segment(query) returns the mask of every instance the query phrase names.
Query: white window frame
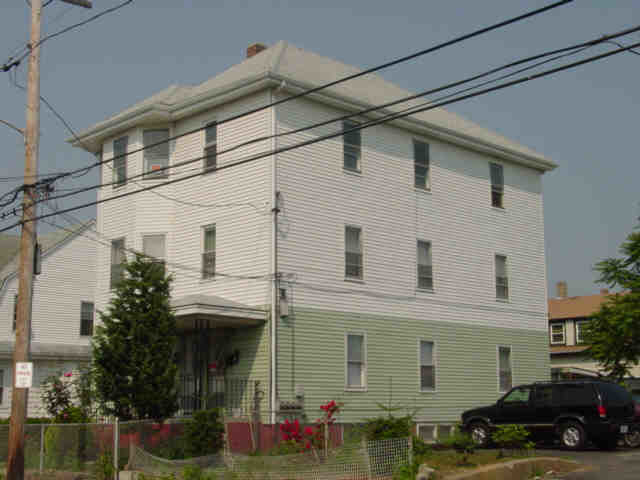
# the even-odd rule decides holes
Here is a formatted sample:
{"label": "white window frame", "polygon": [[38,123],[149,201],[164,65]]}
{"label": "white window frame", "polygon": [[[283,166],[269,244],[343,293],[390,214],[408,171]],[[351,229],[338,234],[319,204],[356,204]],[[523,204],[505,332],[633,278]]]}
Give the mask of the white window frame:
{"label": "white window frame", "polygon": [[451,435],[455,433],[458,427],[454,424],[448,423],[441,423],[443,424],[436,423],[418,422],[417,425],[417,431],[416,431],[418,438],[422,439],[420,432],[421,427],[429,427],[433,428],[433,438],[429,440],[422,440],[426,443],[437,443],[441,436],[440,429],[448,428]]}
{"label": "white window frame", "polygon": [[[557,322],[550,322],[549,325],[549,333],[550,345],[566,345],[566,325],[564,321],[563,322],[559,322],[555,321]],[[553,330],[553,326],[558,326],[559,324],[562,328],[562,341],[554,341],[553,337],[554,333]]]}
{"label": "white window frame", "polygon": [[[122,241],[122,250],[125,262],[126,260],[126,237],[119,237],[111,240],[110,263],[110,280],[109,285],[111,290],[115,289],[116,285],[113,282],[113,265],[123,265],[123,263],[113,264],[113,243]],[[122,278],[124,278],[124,269],[122,273]]]}
{"label": "white window frame", "polygon": [[[203,125],[203,172],[213,172],[218,166],[218,147],[219,127],[217,119],[213,118],[206,121]],[[207,148],[215,147],[216,151],[215,158],[215,164],[212,166],[207,165]],[[206,134],[207,128],[214,125],[215,125],[216,129],[216,137],[215,141],[207,143]]]}
{"label": "white window frame", "polygon": [[[217,230],[217,226],[214,222],[213,224],[203,225],[201,228],[201,246],[200,250],[201,254],[200,258],[201,272],[201,281],[210,281],[216,279],[215,272],[217,261],[217,245],[218,241]],[[214,256],[214,270],[213,275],[209,276],[205,276],[204,259],[204,255],[212,252],[205,251],[206,239],[206,232],[210,230],[215,231],[216,241],[216,248],[213,252]]]}
{"label": "white window frame", "polygon": [[579,339],[579,332],[584,327],[582,326],[587,324],[591,321],[588,319],[585,319],[581,320],[576,320],[574,324],[575,326],[575,344],[578,345],[582,345],[586,344],[585,340],[583,338],[580,342]]}
{"label": "white window frame", "polygon": [[[113,140],[112,145],[112,159],[111,163],[113,187],[114,189],[122,187],[127,184],[128,162],[129,136],[125,135]],[[120,142],[124,140],[124,156],[120,158],[115,158],[120,154],[116,155],[116,143]],[[122,169],[124,172],[123,179],[118,182],[118,173]],[[122,163],[119,166],[118,162]]]}
{"label": "white window frame", "polygon": [[[171,165],[171,147],[172,141],[170,140],[172,136],[172,128],[165,126],[150,126],[141,130],[141,142],[144,148],[142,157],[143,177],[146,180],[165,179],[169,177],[169,168]],[[147,160],[145,157],[145,152],[147,151],[144,139],[145,132],[155,131],[159,131],[164,130],[168,131],[167,138],[167,158],[166,165],[163,170],[156,172],[148,169]]]}
{"label": "white window frame", "polygon": [[[496,162],[489,162],[489,175],[491,198],[491,207],[501,210],[505,210],[505,193],[504,170],[504,165],[500,163]],[[493,178],[491,172],[493,165],[499,166],[501,169],[502,177],[502,181],[501,188],[498,188],[498,184],[493,184]],[[493,192],[500,193],[500,205],[494,205],[493,198]]]}
{"label": "white window frame", "polygon": [[[413,138],[412,142],[413,152],[413,157],[414,173],[413,177],[414,181],[414,188],[425,191],[431,191],[431,172],[430,149],[430,145],[427,141],[417,138]],[[426,166],[419,166],[426,168],[425,185],[417,185],[416,182],[417,178],[416,169],[419,165],[418,165],[416,156],[415,152],[417,143],[424,144],[426,148]]]}
{"label": "white window frame", "polygon": [[[93,335],[95,324],[95,303],[91,301],[81,301],[80,310],[80,337],[92,337]],[[90,323],[91,327],[90,329],[91,333],[83,333],[83,305],[91,305],[91,316]]]}
{"label": "white window frame", "polygon": [[[365,277],[364,273],[365,261],[365,245],[364,230],[361,226],[353,224],[344,224],[343,235],[344,257],[344,277],[345,281],[364,282]],[[347,228],[359,229],[360,233],[360,241],[361,269],[361,273],[359,277],[353,276],[347,276],[347,263],[346,259],[347,251]]]}
{"label": "white window frame", "polygon": [[[368,359],[368,345],[367,333],[362,331],[347,331],[344,335],[344,391],[365,392],[367,391],[368,364],[367,357]],[[350,386],[348,383],[348,366],[349,362],[348,357],[348,336],[359,336],[363,337],[363,358],[361,378],[362,382],[362,386]]]}
{"label": "white window frame", "polygon": [[[514,362],[513,347],[510,345],[498,345],[496,346],[497,382],[497,391],[502,394],[507,392],[511,390],[516,383],[514,379],[514,375],[513,368]],[[509,348],[509,358],[511,377],[511,384],[508,390],[501,390],[500,373],[500,348]]]}
{"label": "white window frame", "polygon": [[18,294],[14,293],[13,315],[12,326],[12,333],[15,333],[17,325],[17,318],[18,298]]}
{"label": "white window frame", "polygon": [[[419,338],[417,342],[418,366],[418,390],[422,393],[437,393],[438,379],[438,365],[437,344],[434,339],[426,338]],[[421,367],[423,366],[421,362],[421,345],[424,341],[426,343],[430,343],[433,345],[432,354],[432,365],[431,365],[434,369],[434,388],[423,388],[422,383]]]}
{"label": "white window frame", "polygon": [[[346,166],[345,161],[347,153],[346,148],[347,144],[346,142],[346,138],[344,134],[342,136],[343,153],[342,164],[343,170],[347,172],[362,173],[362,158],[363,154],[362,141],[362,130],[356,130],[358,131],[348,133],[358,133],[360,137],[360,143],[358,151],[358,155],[356,161],[356,168],[351,168]],[[347,119],[342,121],[342,127],[343,131],[359,126],[361,122],[351,119]],[[349,127],[346,126],[350,123]]]}
{"label": "white window frame", "polygon": [[[416,244],[416,288],[421,291],[433,292],[435,288],[435,279],[433,263],[433,245],[431,241],[421,239],[417,239]],[[420,243],[429,244],[429,255],[431,263],[431,287],[424,287],[420,286],[420,272],[419,253]]]}
{"label": "white window frame", "polygon": [[[154,260],[149,257],[151,262],[157,264],[162,264],[164,269],[165,273],[167,272],[168,252],[168,236],[167,232],[149,232],[141,234],[141,247],[142,253],[147,254],[144,250],[144,241],[145,237],[157,237],[161,236],[164,237],[164,256],[160,259],[161,261]],[[158,258],[157,256],[152,258]]]}
{"label": "white window frame", "polygon": [[[493,274],[495,295],[496,301],[501,302],[510,302],[511,296],[510,266],[509,257],[507,254],[501,253],[495,253],[493,259]],[[497,272],[496,265],[498,257],[504,257],[505,261],[505,266],[507,285],[506,284],[507,293],[507,297],[499,297],[498,294]]]}

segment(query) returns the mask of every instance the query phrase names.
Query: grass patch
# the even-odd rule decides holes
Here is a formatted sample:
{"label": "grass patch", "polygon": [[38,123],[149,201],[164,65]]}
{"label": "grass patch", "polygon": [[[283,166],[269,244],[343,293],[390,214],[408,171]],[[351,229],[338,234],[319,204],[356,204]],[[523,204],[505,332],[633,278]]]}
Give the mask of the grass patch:
{"label": "grass patch", "polygon": [[463,456],[454,450],[433,450],[424,454],[417,456],[416,461],[418,465],[424,463],[436,470],[436,478],[441,478],[450,474],[486,465],[500,463],[522,458],[531,458],[527,455],[515,455],[501,456],[500,450],[492,450],[485,449],[478,450],[471,454],[466,455],[466,463],[462,464]]}

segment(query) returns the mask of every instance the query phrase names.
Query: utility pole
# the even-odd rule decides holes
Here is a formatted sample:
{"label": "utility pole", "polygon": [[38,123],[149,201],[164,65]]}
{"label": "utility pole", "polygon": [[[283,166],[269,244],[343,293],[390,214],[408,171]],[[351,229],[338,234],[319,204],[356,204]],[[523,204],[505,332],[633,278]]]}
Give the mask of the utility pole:
{"label": "utility pole", "polygon": [[[40,47],[42,0],[31,0],[31,30],[29,46],[30,50],[27,85],[27,101],[25,137],[25,158],[22,225],[19,260],[19,283],[15,341],[13,360],[13,381],[7,469],[7,480],[24,480],[24,425],[27,413],[28,388],[16,388],[16,363],[21,362],[28,362],[30,357],[31,317],[34,268],[34,254],[36,239],[36,208],[35,203],[37,195],[37,171],[39,148],[40,118]],[[83,0],[61,0],[65,2],[91,8],[91,3]]]}

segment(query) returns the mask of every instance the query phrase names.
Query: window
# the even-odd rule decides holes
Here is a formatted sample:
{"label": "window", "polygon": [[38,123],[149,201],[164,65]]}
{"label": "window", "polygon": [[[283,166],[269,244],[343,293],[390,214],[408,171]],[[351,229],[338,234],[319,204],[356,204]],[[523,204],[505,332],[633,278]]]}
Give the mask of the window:
{"label": "window", "polygon": [[113,180],[114,188],[126,184],[127,174],[127,157],[126,157],[128,142],[128,137],[123,137],[113,142]]}
{"label": "window", "polygon": [[496,294],[496,298],[502,300],[509,300],[508,270],[507,272],[507,257],[503,255],[495,255],[495,278]]}
{"label": "window", "polygon": [[431,242],[419,241],[417,243],[417,276],[418,280],[417,284],[418,288],[423,289],[433,290],[433,270],[432,265]]}
{"label": "window", "polygon": [[345,226],[345,277],[352,279],[363,279],[363,256],[361,228],[352,226]]}
{"label": "window", "polygon": [[506,392],[512,388],[512,377],[511,354],[511,347],[498,347],[498,356],[499,384],[499,392]]}
{"label": "window", "polygon": [[[145,148],[144,153],[145,173],[148,178],[162,178],[168,176],[168,171],[163,169],[169,165],[169,129],[160,129],[156,130],[146,130],[143,134],[143,141]],[[147,148],[150,144],[155,146]]]}
{"label": "window", "polygon": [[4,370],[0,370],[0,404],[3,404],[4,402]]}
{"label": "window", "polygon": [[529,403],[531,392],[531,387],[518,387],[510,392],[503,400],[503,403],[509,404]]}
{"label": "window", "polygon": [[435,361],[434,342],[430,341],[420,341],[420,385],[421,391],[431,391],[435,390],[436,384],[436,372]]}
{"label": "window", "polygon": [[203,242],[202,265],[202,278],[205,279],[214,278],[216,265],[216,229],[215,225],[211,225],[203,228],[204,237]]}
{"label": "window", "polygon": [[15,333],[17,322],[17,318],[18,300],[18,296],[16,293],[14,296],[13,321],[12,324],[12,331],[14,331]]}
{"label": "window", "polygon": [[124,277],[126,257],[125,252],[125,238],[114,240],[111,243],[111,259],[110,282],[110,288],[112,289],[116,287],[117,283],[121,281]]}
{"label": "window", "polygon": [[94,303],[90,302],[81,302],[81,309],[80,336],[93,336],[94,311]]}
{"label": "window", "polygon": [[585,342],[585,328],[588,324],[588,320],[583,320],[579,321],[575,321],[575,334],[576,344],[584,344]]}
{"label": "window", "polygon": [[344,155],[344,162],[343,166],[345,170],[350,170],[359,172],[361,169],[361,132],[360,130],[349,132],[346,131],[359,126],[359,123],[347,120],[343,122],[343,129],[346,133],[343,134]]}
{"label": "window", "polygon": [[156,234],[154,235],[147,235],[143,236],[143,253],[148,256],[151,263],[155,264],[162,268],[164,273],[166,256],[165,251],[165,234]]}
{"label": "window", "polygon": [[558,323],[550,323],[550,342],[552,345],[559,344],[565,344],[565,325],[563,321]]}
{"label": "window", "polygon": [[435,442],[437,437],[436,436],[436,425],[430,424],[418,424],[418,437],[423,441],[429,443]]}
{"label": "window", "polygon": [[365,336],[361,334],[347,334],[347,368],[346,389],[364,389],[366,386],[366,353]]}
{"label": "window", "polygon": [[503,208],[504,185],[503,166],[499,164],[491,163],[490,165],[491,187],[491,193],[492,207]]}
{"label": "window", "polygon": [[430,185],[429,170],[430,166],[429,153],[429,145],[424,142],[415,140],[413,141],[414,151],[414,184],[416,188],[430,189]]}
{"label": "window", "polygon": [[217,122],[213,122],[206,125],[205,130],[204,160],[204,169],[207,170],[211,169],[215,169],[217,165]]}

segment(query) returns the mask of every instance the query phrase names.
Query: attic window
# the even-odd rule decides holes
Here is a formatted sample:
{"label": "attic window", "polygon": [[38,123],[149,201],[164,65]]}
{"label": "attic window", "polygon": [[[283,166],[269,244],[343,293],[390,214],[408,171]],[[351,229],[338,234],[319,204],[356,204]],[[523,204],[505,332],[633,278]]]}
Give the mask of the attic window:
{"label": "attic window", "polygon": [[148,178],[164,178],[168,177],[168,171],[166,168],[169,164],[169,129],[158,129],[154,130],[146,130],[143,134],[143,141],[145,149],[144,154],[145,173]]}

